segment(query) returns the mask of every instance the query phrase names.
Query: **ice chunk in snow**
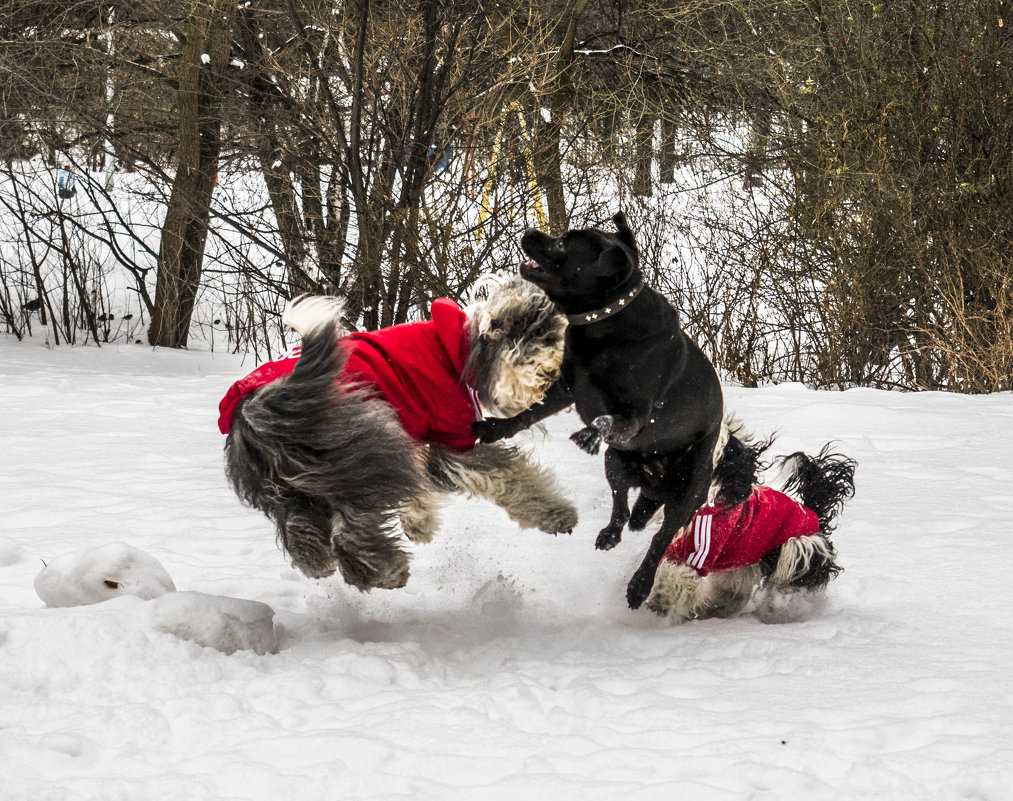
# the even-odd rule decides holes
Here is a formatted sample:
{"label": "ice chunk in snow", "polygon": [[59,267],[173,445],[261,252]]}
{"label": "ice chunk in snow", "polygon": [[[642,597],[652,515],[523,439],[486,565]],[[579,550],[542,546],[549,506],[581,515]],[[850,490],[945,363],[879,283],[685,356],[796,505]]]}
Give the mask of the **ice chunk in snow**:
{"label": "ice chunk in snow", "polygon": [[132,595],[147,600],[175,591],[175,586],[165,569],[153,556],[124,543],[114,543],[59,556],[51,560],[36,577],[34,587],[41,600],[49,607],[67,607],[94,604],[124,595]]}
{"label": "ice chunk in snow", "polygon": [[15,541],[5,538],[0,538],[0,567],[4,567],[16,564],[26,557],[24,549]]}
{"label": "ice chunk in snow", "polygon": [[150,603],[150,625],[157,630],[230,654],[238,650],[252,650],[259,654],[276,653],[278,649],[273,621],[274,609],[260,602],[193,592],[176,592],[164,595]]}

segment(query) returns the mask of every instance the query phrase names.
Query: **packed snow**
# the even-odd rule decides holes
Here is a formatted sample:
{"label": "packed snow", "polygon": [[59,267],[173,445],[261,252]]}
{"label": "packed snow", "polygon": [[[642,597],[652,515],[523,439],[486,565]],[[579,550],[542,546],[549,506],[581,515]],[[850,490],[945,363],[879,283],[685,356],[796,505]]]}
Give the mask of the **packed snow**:
{"label": "packed snow", "polygon": [[135,596],[144,599],[152,599],[176,590],[172,580],[161,564],[148,554],[124,543],[111,543],[60,556],[46,563],[34,581],[36,593],[50,607],[64,607],[85,605],[102,602],[121,595]]}
{"label": "packed snow", "polygon": [[414,547],[412,576],[405,589],[362,594],[334,578],[313,582],[289,567],[264,516],[241,506],[225,482],[216,404],[230,383],[254,365],[228,354],[155,350],[141,345],[54,349],[2,339],[0,346],[0,797],[3,801],[315,799],[993,799],[1013,799],[1013,581],[1013,396],[812,391],[797,385],[726,389],[726,404],[757,434],[779,433],[774,451],[813,450],[830,440],[859,462],[856,497],[846,506],[834,538],[845,571],[830,587],[825,606],[804,622],[765,626],[754,613],[675,626],[624,605],[625,583],[641,559],[649,533],[629,534],[614,551],[597,552],[592,545],[611,508],[600,457],[587,456],[566,440],[578,420],[568,412],[520,438],[551,468],[582,511],[581,523],[570,537],[518,529],[496,506],[460,497],[449,501],[435,542]]}

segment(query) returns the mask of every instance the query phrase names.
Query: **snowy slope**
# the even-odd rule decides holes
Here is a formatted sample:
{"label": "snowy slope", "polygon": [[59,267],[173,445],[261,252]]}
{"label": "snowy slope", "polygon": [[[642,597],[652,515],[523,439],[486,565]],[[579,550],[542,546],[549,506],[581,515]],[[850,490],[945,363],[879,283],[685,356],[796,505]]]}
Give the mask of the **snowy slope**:
{"label": "snowy slope", "polygon": [[[236,502],[224,479],[215,407],[226,387],[252,365],[223,354],[154,351],[141,346],[51,350],[4,340],[0,347],[0,800],[269,799],[992,799],[1013,799],[1013,626],[1009,612],[1013,558],[1013,397],[810,391],[798,386],[727,390],[727,402],[759,435],[779,431],[778,452],[817,447],[830,438],[859,461],[858,494],[845,510],[835,539],[846,571],[831,585],[828,609],[809,622],[767,627],[752,616],[669,627],[648,613],[625,609],[623,590],[648,538],[630,534],[614,552],[595,552],[593,538],[608,517],[609,501],[599,458],[586,457],[566,440],[577,419],[564,413],[525,440],[555,471],[582,511],[581,526],[568,538],[518,530],[501,511],[483,502],[456,499],[445,509],[443,529],[432,544],[416,548],[412,577],[405,589],[361,594],[336,580],[309,582],[285,563],[266,519]],[[150,602],[127,596],[89,606],[46,608],[32,586],[46,559],[123,542],[159,560],[178,590],[257,601],[274,608],[278,654],[223,653],[157,630]]]}

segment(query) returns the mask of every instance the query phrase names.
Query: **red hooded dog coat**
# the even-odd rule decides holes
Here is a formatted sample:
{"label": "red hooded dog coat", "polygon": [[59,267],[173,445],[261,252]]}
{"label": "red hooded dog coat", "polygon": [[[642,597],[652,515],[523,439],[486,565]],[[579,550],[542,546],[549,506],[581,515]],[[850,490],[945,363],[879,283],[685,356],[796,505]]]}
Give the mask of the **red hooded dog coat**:
{"label": "red hooded dog coat", "polygon": [[747,500],[737,506],[727,507],[706,507],[697,512],[692,522],[672,540],[663,559],[694,567],[700,576],[705,576],[710,572],[721,572],[754,564],[783,543],[794,537],[813,535],[819,533],[819,521],[815,513],[788,495],[766,486],[756,486]]}
{"label": "red hooded dog coat", "polygon": [[[467,316],[452,300],[441,298],[432,303],[430,321],[397,325],[376,331],[347,334],[338,341],[348,352],[347,362],[337,380],[343,383],[361,383],[375,387],[379,395],[393,407],[407,433],[415,439],[444,444],[454,450],[467,450],[474,446],[476,439],[471,433],[471,422],[481,418],[474,392],[463,380],[462,372],[470,349]],[[224,435],[229,432],[239,403],[249,394],[269,383],[290,374],[298,361],[301,349],[296,349],[276,360],[262,365],[232,385],[220,404],[219,428]]]}

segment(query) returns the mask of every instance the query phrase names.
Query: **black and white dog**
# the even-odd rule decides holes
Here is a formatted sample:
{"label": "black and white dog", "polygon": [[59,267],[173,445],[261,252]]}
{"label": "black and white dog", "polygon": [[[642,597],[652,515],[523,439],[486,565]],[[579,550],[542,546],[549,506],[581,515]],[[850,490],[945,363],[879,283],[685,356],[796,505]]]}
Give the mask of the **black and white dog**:
{"label": "black and white dog", "polygon": [[409,575],[409,557],[400,534],[415,542],[429,542],[437,526],[437,504],[444,493],[461,492],[491,499],[519,524],[552,533],[569,532],[577,522],[576,508],[561,494],[552,476],[517,447],[476,442],[469,427],[483,412],[510,416],[539,402],[558,376],[566,322],[543,292],[518,278],[491,280],[464,310],[445,298],[434,302],[430,321],[399,325],[373,332],[344,334],[339,330],[341,303],[333,298],[298,298],[288,306],[282,321],[303,336],[301,350],[261,366],[232,386],[220,405],[219,427],[226,436],[226,475],[241,499],[264,512],[276,525],[279,541],[295,566],[309,577],[326,577],[338,569],[346,582],[362,590],[403,587]]}
{"label": "black and white dog", "polygon": [[715,470],[720,488],[713,503],[703,507],[669,544],[656,573],[654,585],[645,606],[674,623],[713,617],[729,617],[738,613],[752,600],[758,617],[765,622],[788,622],[807,618],[822,605],[828,583],[841,571],[830,536],[843,503],[854,494],[855,461],[824,448],[814,457],[800,451],[780,459],[783,492],[757,482],[761,456],[771,442],[752,443],[733,420],[728,422],[729,440]]}
{"label": "black and white dog", "polygon": [[[646,285],[640,269],[638,247],[623,213],[614,216],[616,234],[592,228],[568,231],[558,238],[532,229],[523,234],[520,246],[530,260],[521,268],[521,276],[542,289],[566,315],[568,323],[561,377],[540,404],[508,420],[487,420],[473,427],[485,443],[507,437],[573,403],[586,427],[572,437],[585,451],[596,453],[603,439],[608,446],[605,456],[606,476],[614,496],[611,520],[596,538],[598,549],[614,548],[627,521],[634,530],[643,528],[652,515],[664,505],[664,520],[626,589],[629,607],[639,608],[653,587],[656,569],[669,543],[708,499],[716,460],[723,452],[722,430],[723,403],[721,387],[715,369],[699,347],[681,330],[677,310],[661,295]],[[628,503],[629,489],[639,487],[641,493],[631,513]]]}

